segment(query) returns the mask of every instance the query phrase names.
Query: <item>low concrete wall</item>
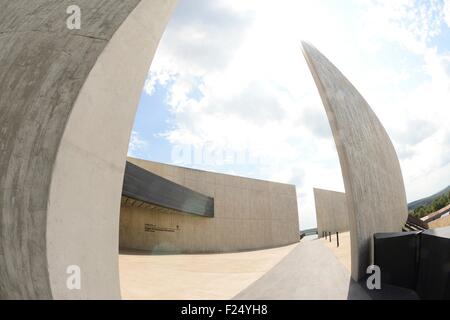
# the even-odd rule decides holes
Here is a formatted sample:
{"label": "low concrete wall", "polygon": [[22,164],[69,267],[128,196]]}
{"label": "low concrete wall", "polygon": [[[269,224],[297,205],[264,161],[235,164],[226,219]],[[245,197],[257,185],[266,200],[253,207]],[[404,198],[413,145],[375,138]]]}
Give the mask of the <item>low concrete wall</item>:
{"label": "low concrete wall", "polygon": [[214,197],[214,218],[198,217],[158,208],[144,208],[122,205],[121,209],[120,230],[120,248],[146,250],[157,252],[186,253],[227,252],[268,248],[295,243],[299,241],[299,227],[297,201],[295,186],[185,168],[136,159],[128,158],[130,162],[172,181],[209,196]]}
{"label": "low concrete wall", "polygon": [[430,229],[434,229],[437,228],[450,226],[450,215],[448,216],[442,217],[429,223],[428,224]]}
{"label": "low concrete wall", "polygon": [[314,193],[316,213],[318,233],[319,237],[321,237],[323,231],[330,232],[344,232],[349,231],[348,210],[346,202],[346,197],[345,193],[314,188]]}

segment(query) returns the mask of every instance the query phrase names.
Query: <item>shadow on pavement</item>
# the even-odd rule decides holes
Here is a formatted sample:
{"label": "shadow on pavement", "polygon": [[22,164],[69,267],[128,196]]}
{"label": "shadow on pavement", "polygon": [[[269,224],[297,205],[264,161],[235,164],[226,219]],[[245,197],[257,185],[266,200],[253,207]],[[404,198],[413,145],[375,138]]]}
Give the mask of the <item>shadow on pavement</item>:
{"label": "shadow on pavement", "polygon": [[369,290],[366,285],[366,281],[365,279],[357,283],[352,279],[349,286],[348,300],[360,300],[365,298],[361,298],[361,290],[363,291],[365,296],[369,296],[373,300],[420,300],[420,299],[416,292],[410,289],[394,286],[382,283],[381,289]]}

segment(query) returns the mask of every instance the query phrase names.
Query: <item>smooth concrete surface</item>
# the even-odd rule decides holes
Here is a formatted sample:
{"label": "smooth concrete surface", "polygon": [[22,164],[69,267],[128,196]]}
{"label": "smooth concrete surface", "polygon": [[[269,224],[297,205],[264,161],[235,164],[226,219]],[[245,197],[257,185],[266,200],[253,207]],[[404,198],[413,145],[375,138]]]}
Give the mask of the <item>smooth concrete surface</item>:
{"label": "smooth concrete surface", "polygon": [[332,131],[339,157],[344,183],[348,209],[351,240],[352,270],[352,278],[359,281],[364,275],[367,267],[371,264],[373,254],[371,238],[375,232],[400,232],[406,221],[408,216],[406,197],[402,174],[397,155],[390,139],[377,117],[363,97],[342,73],[322,54],[310,44],[303,43],[303,52],[308,64],[323,102]]}
{"label": "smooth concrete surface", "polygon": [[188,215],[152,206],[145,206],[122,205],[120,219],[120,248],[143,250],[154,252],[177,253],[197,253],[230,252],[271,248],[295,243],[300,240],[296,190],[294,185],[284,184],[192,169],[132,158],[127,158],[130,162],[171,181],[206,195],[214,198],[214,217],[210,218]]}
{"label": "smooth concrete surface", "polygon": [[350,273],[324,244],[322,239],[319,239],[315,236],[307,236],[277,265],[254,283],[233,298],[237,300],[264,300],[268,299],[279,300],[364,300],[371,298],[360,285],[351,279]]}
{"label": "smooth concrete surface", "polygon": [[120,252],[119,260],[122,298],[127,299],[150,299],[163,300],[167,299],[186,300],[230,299],[259,278],[272,268],[295,248],[297,244],[266,250],[236,253],[194,255],[149,255],[145,252],[129,251]]}
{"label": "smooth concrete surface", "polygon": [[[175,3],[173,0],[155,0],[151,1],[129,0],[79,0],[75,2],[81,9],[81,30],[68,30],[66,9],[73,1],[32,0],[0,1],[0,114],[2,139],[0,145],[0,298],[7,299],[109,299],[120,298],[118,259],[119,210],[124,169],[130,133],[143,84],[158,43]],[[73,265],[80,267],[81,290],[69,290],[66,285],[68,277],[67,268]]]}
{"label": "smooth concrete surface", "polygon": [[323,231],[332,233],[349,231],[348,215],[348,209],[346,203],[346,198],[345,193],[314,188],[314,194],[316,215],[318,234],[321,238]]}

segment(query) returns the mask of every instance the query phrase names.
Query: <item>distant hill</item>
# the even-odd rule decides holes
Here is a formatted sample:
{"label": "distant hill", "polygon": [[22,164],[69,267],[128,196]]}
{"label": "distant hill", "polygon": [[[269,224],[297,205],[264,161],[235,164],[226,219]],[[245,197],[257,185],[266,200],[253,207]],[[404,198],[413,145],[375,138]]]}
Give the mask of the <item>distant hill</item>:
{"label": "distant hill", "polygon": [[312,229],[308,229],[302,230],[300,232],[303,237],[304,236],[310,235],[317,234],[317,228],[310,228]]}
{"label": "distant hill", "polygon": [[450,184],[449,186],[442,190],[437,193],[427,197],[414,201],[408,204],[408,211],[414,210],[415,209],[421,206],[426,206],[430,205],[433,201],[446,193],[450,192]]}
{"label": "distant hill", "polygon": [[300,240],[302,240],[305,236],[316,235],[317,233],[317,228],[312,228],[310,229],[301,230],[300,233]]}

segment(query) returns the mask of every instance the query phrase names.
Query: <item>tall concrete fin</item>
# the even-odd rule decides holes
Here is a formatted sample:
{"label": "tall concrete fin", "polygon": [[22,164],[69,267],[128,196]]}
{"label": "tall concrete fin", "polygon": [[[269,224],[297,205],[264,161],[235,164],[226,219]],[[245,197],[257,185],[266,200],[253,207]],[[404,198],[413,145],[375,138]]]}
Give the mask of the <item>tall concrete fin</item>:
{"label": "tall concrete fin", "polygon": [[[0,299],[120,299],[118,260],[119,212],[123,177],[130,133],[145,78],[158,44],[175,4],[176,0],[73,0],[0,0],[0,259]],[[77,5],[81,12],[78,29],[78,9],[72,5]]]}
{"label": "tall concrete fin", "polygon": [[395,150],[385,130],[377,117],[363,97],[338,69],[323,55],[309,43],[303,43],[303,52],[321,96],[332,131],[339,157],[345,188],[348,209],[351,238],[352,278],[359,281],[366,273],[366,268],[371,262],[371,240],[374,232],[393,232],[400,231],[407,218],[407,208],[404,184],[400,166]]}

